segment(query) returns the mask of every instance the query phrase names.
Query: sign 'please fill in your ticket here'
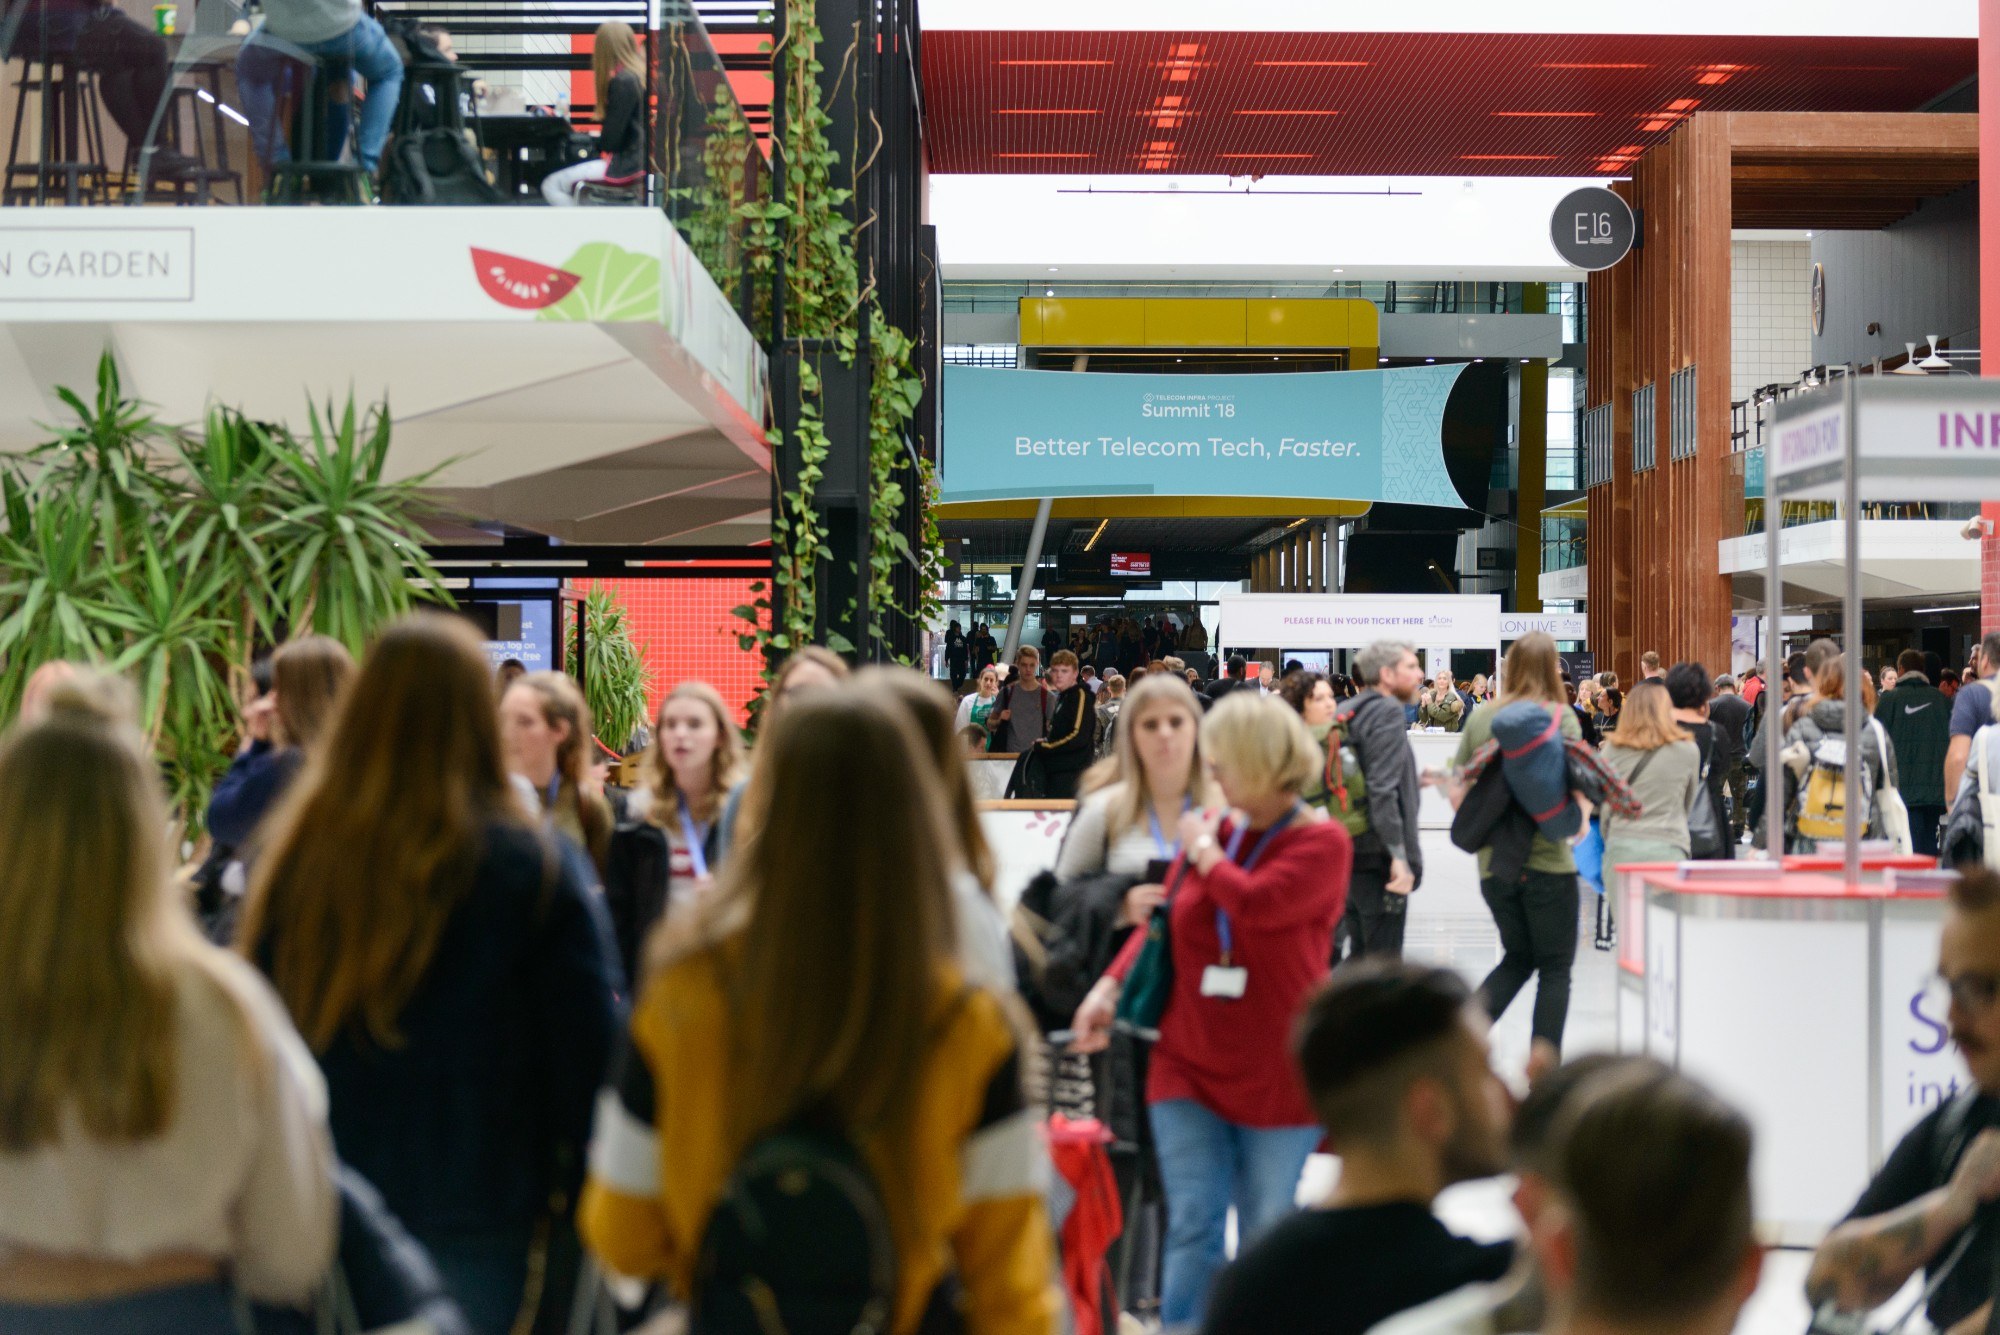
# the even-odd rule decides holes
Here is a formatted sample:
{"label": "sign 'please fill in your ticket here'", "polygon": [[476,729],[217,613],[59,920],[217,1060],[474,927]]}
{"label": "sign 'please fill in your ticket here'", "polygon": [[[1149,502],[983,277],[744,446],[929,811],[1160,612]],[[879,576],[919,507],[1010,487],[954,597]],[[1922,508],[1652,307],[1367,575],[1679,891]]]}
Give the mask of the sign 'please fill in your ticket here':
{"label": "sign 'please fill in your ticket here'", "polygon": [[1440,440],[1446,404],[1463,367],[1447,365],[1385,371],[1233,375],[1157,375],[945,367],[941,498],[945,502],[1080,496],[1214,496],[1373,501],[1461,508],[1466,504],[1450,482]]}

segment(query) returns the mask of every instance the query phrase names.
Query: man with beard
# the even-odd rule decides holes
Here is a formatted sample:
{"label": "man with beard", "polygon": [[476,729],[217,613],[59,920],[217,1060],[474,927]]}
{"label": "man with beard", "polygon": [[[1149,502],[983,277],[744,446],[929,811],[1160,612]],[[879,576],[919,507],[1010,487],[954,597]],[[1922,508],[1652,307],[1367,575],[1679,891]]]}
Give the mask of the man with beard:
{"label": "man with beard", "polygon": [[1920,1267],[1932,1278],[1957,1254],[1957,1259],[1927,1302],[1929,1320],[1944,1335],[1976,1335],[1987,1330],[2000,1269],[1995,1262],[2000,1234],[2000,1122],[2000,874],[1983,868],[1967,871],[1951,888],[1939,947],[1939,984],[1949,995],[1947,1015],[1950,1035],[1966,1063],[1972,1083],[1927,1115],[1904,1136],[1848,1216],[1819,1246],[1807,1279],[1807,1295],[1815,1307],[1865,1312],[1888,1301]]}
{"label": "man with beard", "polygon": [[1208,1312],[1204,1335],[1361,1335],[1383,1319],[1471,1283],[1492,1282],[1509,1270],[1513,1243],[1480,1244],[1453,1234],[1431,1213],[1435,1197],[1447,1186],[1504,1171],[1511,1099],[1490,1066],[1487,1017],[1456,973],[1373,958],[1337,970],[1308,1006],[1294,1038],[1295,1052],[1313,1107],[1342,1166],[1338,1183],[1322,1208],[1304,1210],[1271,1229],[1219,1278]]}

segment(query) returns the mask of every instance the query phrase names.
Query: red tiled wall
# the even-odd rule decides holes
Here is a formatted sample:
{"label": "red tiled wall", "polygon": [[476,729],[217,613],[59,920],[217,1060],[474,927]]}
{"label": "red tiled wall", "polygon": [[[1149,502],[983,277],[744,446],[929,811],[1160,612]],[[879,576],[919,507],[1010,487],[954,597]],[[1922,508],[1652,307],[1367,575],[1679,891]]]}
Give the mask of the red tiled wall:
{"label": "red tiled wall", "polygon": [[648,713],[656,715],[661,698],[677,684],[694,677],[714,686],[742,720],[747,720],[747,705],[759,686],[760,655],[739,649],[736,638],[743,626],[731,610],[754,600],[749,580],[676,578],[573,581],[576,588],[607,588],[624,605],[636,645],[654,675]]}
{"label": "red tiled wall", "polygon": [[2000,630],[2000,503],[1988,502],[1982,506],[1982,515],[1994,528],[1981,542],[1981,635],[1990,634]]}

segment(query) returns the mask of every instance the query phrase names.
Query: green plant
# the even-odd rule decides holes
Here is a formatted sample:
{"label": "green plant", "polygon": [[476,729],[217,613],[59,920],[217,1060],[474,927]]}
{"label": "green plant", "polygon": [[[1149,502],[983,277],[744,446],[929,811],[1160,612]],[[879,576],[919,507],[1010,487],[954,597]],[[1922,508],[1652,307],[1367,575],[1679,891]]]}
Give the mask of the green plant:
{"label": "green plant", "polygon": [[[28,679],[40,664],[57,659],[91,662],[130,675],[138,689],[142,724],[187,825],[197,825],[211,785],[226,764],[252,652],[280,635],[310,628],[337,636],[357,651],[380,623],[408,608],[414,596],[448,600],[422,551],[420,478],[383,481],[390,436],[386,409],[378,407],[361,423],[351,400],[342,414],[312,412],[309,441],[219,406],[208,413],[199,435],[165,426],[123,393],[109,352],[100,360],[94,401],[58,391],[76,419],[0,475],[0,718],[17,714]],[[413,595],[411,573],[428,587]]]}
{"label": "green plant", "polygon": [[586,593],[582,610],[588,628],[582,664],[578,663],[576,625],[572,620],[565,634],[565,663],[569,674],[582,679],[597,738],[621,752],[636,729],[647,720],[648,695],[653,675],[643,660],[632,637],[625,608],[609,590],[595,587]]}
{"label": "green plant", "polygon": [[[894,574],[899,563],[907,560],[921,570],[922,564],[898,524],[907,498],[901,479],[913,456],[906,442],[905,425],[912,418],[923,392],[923,381],[909,369],[913,342],[886,319],[878,304],[870,302],[871,385],[869,454],[871,473],[868,601],[870,638],[879,645],[887,643],[886,614],[895,604]],[[918,609],[898,609],[914,617]]]}
{"label": "green plant", "polygon": [[424,554],[414,520],[425,508],[419,489],[432,473],[391,481],[383,480],[391,434],[387,405],[371,407],[366,422],[359,422],[351,396],[337,422],[330,404],[323,421],[317,408],[309,408],[310,443],[279,436],[269,441],[274,460],[269,521],[256,534],[280,556],[274,587],[287,624],[338,638],[357,655],[376,628],[410,609],[413,601],[412,575],[432,591],[441,591],[441,578]]}

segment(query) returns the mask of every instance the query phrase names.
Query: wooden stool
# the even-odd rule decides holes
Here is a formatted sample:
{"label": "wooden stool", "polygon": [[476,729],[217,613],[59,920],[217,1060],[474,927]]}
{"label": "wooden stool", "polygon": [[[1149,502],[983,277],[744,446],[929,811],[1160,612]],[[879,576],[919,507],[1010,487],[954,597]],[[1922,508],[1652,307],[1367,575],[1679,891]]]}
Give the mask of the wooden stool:
{"label": "wooden stool", "polygon": [[[47,204],[57,192],[69,206],[101,200],[107,181],[102,124],[93,76],[70,55],[49,53],[40,59],[23,56],[23,72],[17,83],[17,106],[0,205]],[[33,158],[22,160],[22,130],[27,117],[30,93],[35,95],[39,130]]]}

